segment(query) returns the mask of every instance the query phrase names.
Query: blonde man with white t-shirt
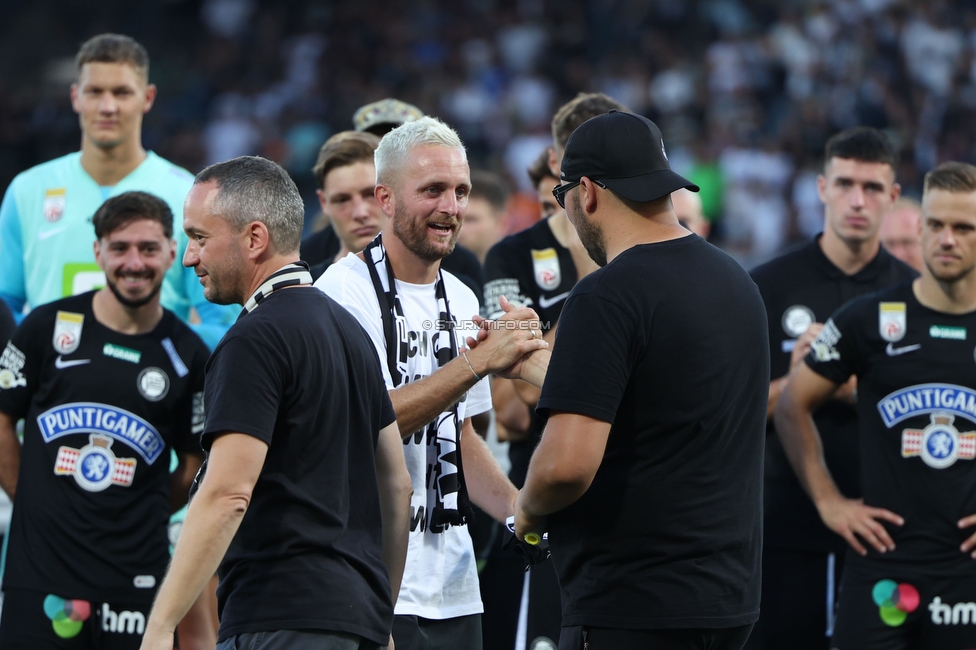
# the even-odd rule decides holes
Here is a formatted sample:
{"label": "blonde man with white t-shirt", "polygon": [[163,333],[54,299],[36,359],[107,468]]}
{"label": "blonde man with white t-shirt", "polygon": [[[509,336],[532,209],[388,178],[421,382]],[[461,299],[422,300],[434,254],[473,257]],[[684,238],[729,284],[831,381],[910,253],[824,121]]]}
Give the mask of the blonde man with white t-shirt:
{"label": "blonde man with white t-shirt", "polygon": [[390,221],[382,233],[362,253],[350,254],[330,267],[315,285],[349,310],[366,330],[377,350],[403,438],[406,461],[413,483],[411,526],[406,567],[396,607],[393,634],[398,650],[463,648],[477,650],[482,647],[480,615],[483,611],[471,538],[465,525],[472,502],[500,522],[513,513],[516,491],[471,425],[471,417],[492,408],[487,376],[517,364],[525,354],[545,347],[534,310],[523,308],[504,317],[517,322],[507,327],[501,321],[474,350],[464,350],[464,336],[474,335],[478,327],[469,321],[480,311],[476,297],[459,279],[440,269],[440,261],[454,249],[472,185],[465,150],[455,131],[438,120],[427,117],[400,126],[384,136],[375,154],[377,177],[375,196]]}

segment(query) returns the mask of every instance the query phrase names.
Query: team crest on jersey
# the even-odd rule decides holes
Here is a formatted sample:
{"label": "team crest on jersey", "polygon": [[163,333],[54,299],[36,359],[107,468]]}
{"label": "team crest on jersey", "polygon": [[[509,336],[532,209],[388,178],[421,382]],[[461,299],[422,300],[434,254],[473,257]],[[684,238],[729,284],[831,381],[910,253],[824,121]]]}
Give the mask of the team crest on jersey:
{"label": "team crest on jersey", "polygon": [[12,342],[8,342],[6,347],[0,357],[0,390],[26,386],[26,379],[21,372],[26,362],[26,356]]}
{"label": "team crest on jersey", "polygon": [[879,331],[880,335],[885,341],[892,342],[900,341],[905,335],[907,328],[907,320],[906,303],[902,302],[881,302],[879,305]]}
{"label": "team crest on jersey", "polygon": [[116,440],[120,440],[130,446],[145,460],[151,465],[165,450],[165,441],[153,425],[133,413],[105,404],[85,402],[76,402],[57,406],[37,416],[38,426],[45,444],[64,435],[83,433],[98,433]]}
{"label": "team crest on jersey", "polygon": [[139,391],[147,400],[155,402],[164,398],[168,392],[170,385],[170,381],[167,374],[158,367],[147,367],[141,371],[137,379],[137,387]]}
{"label": "team crest on jersey", "polygon": [[803,305],[794,305],[786,309],[781,320],[782,326],[787,335],[793,338],[796,338],[803,334],[815,320],[815,316],[812,310]]}
{"label": "team crest on jersey", "polygon": [[61,219],[64,214],[66,206],[66,188],[54,188],[46,190],[43,205],[43,210],[44,218],[49,222],[56,222]]}
{"label": "team crest on jersey", "polygon": [[80,344],[84,319],[84,315],[71,312],[57,311],[53,339],[53,345],[58,354],[67,355],[77,350]]}
{"label": "team crest on jersey", "polygon": [[953,426],[954,416],[945,412],[931,413],[931,423],[923,429],[904,429],[902,436],[902,456],[906,458],[919,456],[928,465],[936,469],[943,469],[952,465],[959,459],[972,460],[976,455],[976,431],[961,433]]}
{"label": "team crest on jersey", "polygon": [[547,248],[540,250],[531,250],[534,277],[539,287],[546,290],[551,290],[557,288],[560,284],[562,280],[557,251],[553,248]]}
{"label": "team crest on jersey", "polygon": [[113,438],[98,434],[89,434],[90,443],[79,449],[63,446],[59,448],[54,471],[56,475],[71,475],[82,489],[92,492],[100,492],[112,485],[127,487],[131,486],[136,468],[137,462],[135,458],[117,458],[111,449]]}

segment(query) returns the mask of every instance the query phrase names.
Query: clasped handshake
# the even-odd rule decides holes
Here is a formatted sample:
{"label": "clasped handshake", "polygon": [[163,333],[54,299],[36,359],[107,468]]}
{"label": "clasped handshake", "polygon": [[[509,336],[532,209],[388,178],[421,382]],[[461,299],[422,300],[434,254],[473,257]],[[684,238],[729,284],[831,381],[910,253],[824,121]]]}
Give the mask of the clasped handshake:
{"label": "clasped handshake", "polygon": [[[490,373],[512,379],[522,379],[540,386],[548,366],[549,342],[543,338],[542,325],[538,315],[533,309],[526,307],[517,307],[502,296],[499,303],[505,314],[495,322],[474,315],[473,320],[479,327],[477,334],[466,338],[467,356],[477,374],[482,377]],[[509,321],[515,321],[518,326],[497,326],[504,321],[507,325]]]}

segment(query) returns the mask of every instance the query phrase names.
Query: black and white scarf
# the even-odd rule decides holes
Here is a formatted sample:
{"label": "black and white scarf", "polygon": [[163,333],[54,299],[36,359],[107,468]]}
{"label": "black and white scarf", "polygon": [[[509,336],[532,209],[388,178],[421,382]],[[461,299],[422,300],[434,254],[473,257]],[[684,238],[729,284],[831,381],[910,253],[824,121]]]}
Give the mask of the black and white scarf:
{"label": "black and white scarf", "polygon": [[245,303],[242,311],[238,318],[254,310],[268,295],[281,288],[305,284],[311,285],[313,281],[308,264],[302,260],[288,264],[272,274],[259,286]]}
{"label": "black and white scarf", "polygon": [[[242,312],[238,315],[238,320],[255,309],[268,295],[281,288],[305,284],[311,285],[313,281],[308,264],[302,260],[286,265],[268,277],[255,291],[245,303]],[[193,498],[198,490],[206,474],[210,451],[198,471],[191,485],[189,492],[189,498]]]}
{"label": "black and white scarf", "polygon": [[[436,533],[443,532],[449,526],[466,524],[471,511],[463,474],[460,443],[461,427],[457,402],[426,425],[425,439],[427,454],[427,511],[430,515],[428,529]],[[395,277],[380,234],[365,249],[363,253],[381,309],[386,343],[388,368],[395,388],[405,383],[408,376],[409,326],[396,291]],[[438,367],[443,367],[459,354],[454,331],[455,321],[451,315],[442,272],[438,270],[435,292],[438,308],[438,323],[431,343]],[[385,264],[386,278],[385,284],[377,268],[381,264]]]}

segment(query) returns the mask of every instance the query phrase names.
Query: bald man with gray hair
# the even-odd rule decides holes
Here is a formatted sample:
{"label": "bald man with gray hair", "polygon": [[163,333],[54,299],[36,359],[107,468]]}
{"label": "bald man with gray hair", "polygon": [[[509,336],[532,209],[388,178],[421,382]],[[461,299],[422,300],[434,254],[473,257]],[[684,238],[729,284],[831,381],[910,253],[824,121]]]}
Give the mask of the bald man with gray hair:
{"label": "bald man with gray hair", "polygon": [[[482,649],[481,602],[473,545],[467,528],[472,502],[500,522],[514,513],[515,488],[498,466],[483,439],[473,429],[471,418],[492,408],[487,375],[508,369],[533,350],[545,348],[537,316],[531,309],[518,309],[482,330],[473,321],[480,309],[474,293],[452,274],[441,269],[441,260],[454,249],[471,190],[470,172],[464,147],[454,130],[435,118],[425,117],[398,127],[383,137],[375,153],[377,180],[375,195],[389,222],[381,234],[362,251],[338,261],[314,284],[354,314],[371,339],[380,360],[403,440],[406,463],[413,483],[407,563],[395,611],[393,635],[398,650]],[[472,350],[464,349],[465,339],[481,332],[487,336]]]}

